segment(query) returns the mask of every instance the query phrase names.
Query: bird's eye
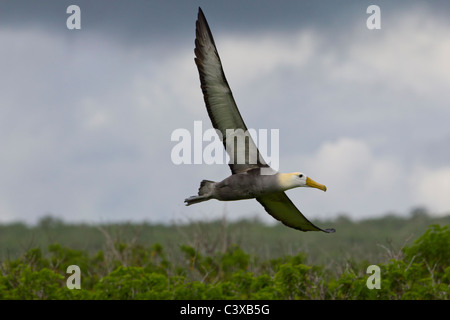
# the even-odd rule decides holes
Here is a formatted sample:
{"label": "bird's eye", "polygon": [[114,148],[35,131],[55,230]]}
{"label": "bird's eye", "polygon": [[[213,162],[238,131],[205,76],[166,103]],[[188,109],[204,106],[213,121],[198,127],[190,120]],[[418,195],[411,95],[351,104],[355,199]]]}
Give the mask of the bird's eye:
{"label": "bird's eye", "polygon": [[303,174],[300,174],[299,177],[302,178],[303,178]]}

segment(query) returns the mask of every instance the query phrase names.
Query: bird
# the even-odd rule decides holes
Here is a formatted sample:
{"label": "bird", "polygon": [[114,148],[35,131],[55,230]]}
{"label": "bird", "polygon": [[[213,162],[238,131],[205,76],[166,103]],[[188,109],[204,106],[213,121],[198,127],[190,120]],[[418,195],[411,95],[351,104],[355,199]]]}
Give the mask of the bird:
{"label": "bird", "polygon": [[[285,191],[297,187],[311,187],[326,191],[326,186],[316,182],[302,172],[281,173],[271,168],[264,160],[250,135],[237,106],[227,80],[224,73],[220,57],[211,31],[202,9],[199,7],[196,23],[194,58],[199,74],[201,88],[208,115],[230,158],[229,164],[232,174],[220,182],[208,180],[202,180],[197,195],[188,198],[183,201],[188,206],[212,199],[223,201],[231,201],[249,199],[256,199],[271,216],[291,228],[303,231],[321,231],[327,233],[336,232],[333,228],[324,229],[320,228],[309,221],[286,195]],[[244,138],[245,143],[237,145],[235,139]]]}

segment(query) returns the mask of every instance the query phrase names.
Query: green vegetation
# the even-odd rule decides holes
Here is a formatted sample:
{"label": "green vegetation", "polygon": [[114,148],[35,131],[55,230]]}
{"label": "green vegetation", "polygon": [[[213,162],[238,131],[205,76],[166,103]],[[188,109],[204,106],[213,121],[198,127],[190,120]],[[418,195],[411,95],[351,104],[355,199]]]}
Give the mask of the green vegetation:
{"label": "green vegetation", "polygon": [[[91,226],[85,225],[69,225],[47,216],[35,228],[19,224],[0,226],[0,234],[3,256],[0,266],[0,299],[443,299],[448,300],[450,289],[450,240],[449,217],[437,219],[416,212],[408,218],[389,216],[379,219],[354,222],[344,217],[330,224],[336,227],[337,233],[333,235],[295,232],[281,226],[270,227],[255,221],[197,223],[184,226],[116,225]],[[66,285],[71,274],[66,271],[69,265],[80,266],[81,289],[68,289]],[[371,264],[379,267],[379,289],[369,289],[367,283],[376,283],[375,274],[366,271]],[[71,239],[75,234],[80,238]]]}

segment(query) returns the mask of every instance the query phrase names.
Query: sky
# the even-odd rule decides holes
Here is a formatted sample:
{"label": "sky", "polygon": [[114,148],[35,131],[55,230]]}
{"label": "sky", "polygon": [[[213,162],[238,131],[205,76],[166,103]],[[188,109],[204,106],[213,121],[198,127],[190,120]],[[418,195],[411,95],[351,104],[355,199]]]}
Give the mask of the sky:
{"label": "sky", "polygon": [[[436,216],[450,214],[450,4],[445,1],[180,1],[49,1],[0,0],[0,223],[19,221],[33,224],[42,216],[50,214],[70,222],[104,223],[125,221],[159,223],[181,223],[201,220],[255,218],[268,223],[278,223],[254,200],[231,202],[210,201],[188,207],[184,206],[184,199],[197,193],[201,179],[219,181],[231,174],[226,164],[173,164],[171,153],[177,142],[171,140],[172,132],[181,128],[193,133],[194,121],[202,121],[203,131],[211,127],[204,104],[193,52],[198,6],[202,7],[213,33],[228,81],[243,118],[250,129],[279,129],[279,171],[284,172],[300,171],[328,187],[327,193],[308,188],[288,190],[287,194],[309,219],[332,219],[344,214],[353,219],[373,218],[392,213],[405,216],[414,208],[423,207]],[[74,4],[80,7],[80,29],[67,29],[67,7]],[[379,5],[381,29],[368,29],[369,5]]]}

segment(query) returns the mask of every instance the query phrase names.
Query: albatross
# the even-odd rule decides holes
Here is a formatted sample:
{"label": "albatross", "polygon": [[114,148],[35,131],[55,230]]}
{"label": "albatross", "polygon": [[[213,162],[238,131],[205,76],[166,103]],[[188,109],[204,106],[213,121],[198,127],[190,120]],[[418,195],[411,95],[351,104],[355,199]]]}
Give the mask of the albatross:
{"label": "albatross", "polygon": [[[230,158],[229,164],[232,174],[221,182],[202,180],[197,195],[184,200],[187,206],[212,199],[224,201],[230,201],[248,199],[256,199],[270,215],[289,227],[303,231],[321,231],[327,233],[335,232],[333,228],[325,229],[319,228],[308,220],[293,203],[286,194],[286,190],[298,187],[311,187],[326,191],[326,186],[316,182],[301,172],[281,173],[274,170],[265,162],[250,135],[238,109],[225,76],[220,58],[209,26],[201,8],[199,8],[196,24],[195,53],[195,62],[199,72],[201,87],[207,111],[213,126],[220,137],[225,148]],[[234,138],[245,138],[245,143],[236,146]]]}

